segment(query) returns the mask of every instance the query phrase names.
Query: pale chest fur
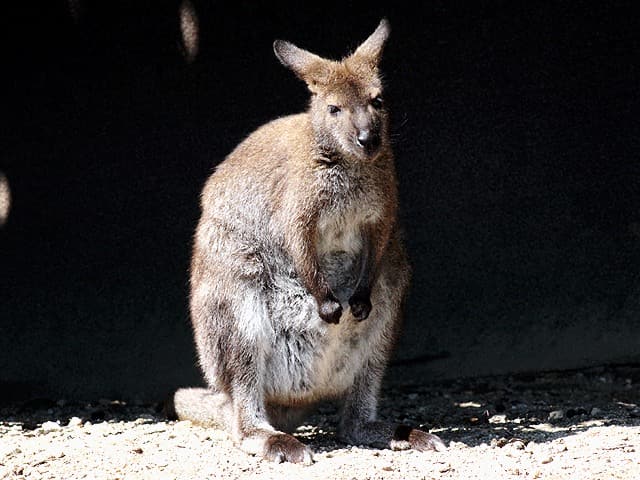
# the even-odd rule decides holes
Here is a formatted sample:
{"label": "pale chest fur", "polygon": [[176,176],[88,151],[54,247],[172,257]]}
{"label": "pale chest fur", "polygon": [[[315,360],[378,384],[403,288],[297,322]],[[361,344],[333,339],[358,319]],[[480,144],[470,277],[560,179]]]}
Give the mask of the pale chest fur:
{"label": "pale chest fur", "polygon": [[384,203],[384,196],[376,186],[378,182],[368,177],[366,170],[337,167],[322,173],[318,179],[318,188],[323,192],[326,202],[318,218],[316,243],[317,253],[321,256],[335,252],[345,252],[351,254],[356,254],[362,249],[362,240],[361,233],[364,225],[380,221],[383,215]]}

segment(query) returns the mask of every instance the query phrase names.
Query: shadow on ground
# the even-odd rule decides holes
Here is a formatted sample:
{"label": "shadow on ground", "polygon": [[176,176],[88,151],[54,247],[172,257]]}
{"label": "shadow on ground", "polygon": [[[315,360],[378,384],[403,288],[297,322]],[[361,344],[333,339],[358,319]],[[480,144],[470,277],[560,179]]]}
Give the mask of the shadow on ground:
{"label": "shadow on ground", "polygon": [[[501,446],[519,441],[523,446],[531,442],[542,443],[578,433],[595,426],[640,426],[640,365],[619,365],[567,371],[474,378],[428,384],[419,382],[415,378],[399,380],[399,366],[390,370],[389,379],[383,390],[380,403],[380,418],[419,427],[437,434],[448,444],[458,442],[471,447],[484,444]],[[150,422],[164,422],[163,403],[132,405],[118,400],[104,399],[88,402],[81,402],[36,398],[27,402],[7,404],[0,407],[0,424],[19,424],[23,430],[35,430],[47,422],[53,422],[63,426],[75,422],[87,423],[139,421]],[[338,408],[332,404],[323,404],[295,434],[317,451],[330,451],[345,446],[337,438]]]}

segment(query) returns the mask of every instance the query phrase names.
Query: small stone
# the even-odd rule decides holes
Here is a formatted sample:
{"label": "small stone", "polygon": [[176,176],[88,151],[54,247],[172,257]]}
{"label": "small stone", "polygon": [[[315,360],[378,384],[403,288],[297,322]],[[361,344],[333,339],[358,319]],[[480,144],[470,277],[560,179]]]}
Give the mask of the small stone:
{"label": "small stone", "polygon": [[490,417],[489,416],[488,422],[491,424],[499,424],[506,423],[506,415],[494,415]]}
{"label": "small stone", "polygon": [[593,417],[598,417],[602,416],[603,412],[602,409],[601,409],[597,407],[593,407],[590,412],[590,415]]}
{"label": "small stone", "polygon": [[564,412],[561,410],[554,410],[549,413],[548,418],[549,421],[557,421],[562,420],[565,416]]}
{"label": "small stone", "polygon": [[519,450],[524,450],[526,446],[524,442],[522,440],[516,439],[511,439],[508,443],[509,446],[514,449]]}
{"label": "small stone", "polygon": [[81,418],[74,416],[69,419],[68,426],[71,427],[80,427],[83,425],[83,421]]}
{"label": "small stone", "polygon": [[552,462],[553,461],[553,457],[549,456],[547,457],[543,457],[540,461],[541,464],[547,464]]}
{"label": "small stone", "polygon": [[141,424],[150,423],[154,421],[155,419],[152,414],[144,413],[140,415],[139,416],[135,421],[136,424]]}
{"label": "small stone", "polygon": [[60,424],[56,422],[51,421],[47,421],[42,424],[41,429],[43,433],[47,433],[51,432],[58,431],[62,428]]}

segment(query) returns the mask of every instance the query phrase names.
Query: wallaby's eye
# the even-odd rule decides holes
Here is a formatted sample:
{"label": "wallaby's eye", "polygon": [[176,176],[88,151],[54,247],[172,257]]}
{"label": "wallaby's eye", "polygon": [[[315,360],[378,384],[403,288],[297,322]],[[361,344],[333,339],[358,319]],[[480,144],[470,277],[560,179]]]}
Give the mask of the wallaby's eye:
{"label": "wallaby's eye", "polygon": [[371,99],[371,104],[375,109],[379,109],[383,107],[384,104],[383,101],[382,97],[379,95]]}
{"label": "wallaby's eye", "polygon": [[328,105],[328,112],[332,115],[336,115],[341,111],[340,107],[339,107],[335,105]]}

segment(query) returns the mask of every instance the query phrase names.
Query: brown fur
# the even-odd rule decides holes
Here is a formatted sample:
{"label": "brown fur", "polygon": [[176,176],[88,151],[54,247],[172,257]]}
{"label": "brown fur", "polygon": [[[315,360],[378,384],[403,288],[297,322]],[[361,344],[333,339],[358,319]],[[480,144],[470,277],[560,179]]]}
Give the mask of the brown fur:
{"label": "brown fur", "polygon": [[312,95],[308,112],[276,119],[251,134],[221,163],[206,184],[202,196],[202,214],[195,237],[191,274],[191,313],[200,362],[210,389],[182,389],[173,398],[178,416],[226,428],[242,450],[273,460],[310,463],[312,453],[299,441],[283,432],[295,427],[309,408],[322,399],[337,399],[342,403],[341,437],[346,441],[400,448],[438,448],[443,445],[437,437],[417,430],[405,430],[376,420],[376,402],[381,380],[399,328],[401,306],[409,280],[409,268],[397,227],[397,187],[378,63],[390,27],[384,19],[373,34],[351,55],[340,61],[326,60],[286,42],[276,41],[273,46],[278,59],[306,83]]}

